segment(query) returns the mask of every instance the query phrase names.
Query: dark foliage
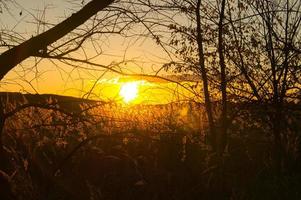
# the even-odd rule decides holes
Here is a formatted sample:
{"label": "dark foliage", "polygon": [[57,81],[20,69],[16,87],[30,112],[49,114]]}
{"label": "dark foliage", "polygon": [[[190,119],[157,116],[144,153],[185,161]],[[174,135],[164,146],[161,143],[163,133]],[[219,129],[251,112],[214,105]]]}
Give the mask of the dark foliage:
{"label": "dark foliage", "polygon": [[[110,129],[106,126],[120,126],[120,122],[113,124],[114,118],[107,119],[110,123],[103,121],[97,126],[95,112],[85,113],[86,117],[93,119],[95,130],[83,128],[85,122],[60,127],[54,124],[48,127],[32,122],[38,113],[42,116],[52,116],[51,123],[64,122],[71,122],[72,118],[49,110],[27,109],[20,111],[18,115],[8,121],[5,128],[4,137],[5,150],[10,160],[10,172],[12,176],[5,175],[3,180],[10,183],[4,185],[15,189],[5,189],[6,192],[14,192],[19,199],[115,199],[183,200],[202,199],[300,199],[301,175],[301,162],[299,153],[300,145],[300,112],[295,104],[287,105],[286,109],[291,111],[287,118],[286,130],[287,140],[284,163],[281,175],[277,174],[274,170],[272,139],[268,126],[269,120],[266,114],[269,109],[269,105],[234,105],[230,106],[232,112],[239,108],[240,114],[234,120],[232,125],[229,129],[228,145],[222,161],[222,165],[217,165],[217,157],[211,150],[204,137],[204,130],[200,129],[195,130],[183,127],[183,124],[176,122],[176,110],[184,109],[185,104],[172,105],[145,106],[145,110],[154,113],[162,109],[169,119],[174,119],[173,123],[167,120],[162,124],[160,132],[156,132],[156,127],[164,118],[150,118],[152,129],[147,129],[148,124],[143,123],[135,118],[129,118],[127,122],[122,122],[122,128]],[[137,107],[128,108],[127,114],[135,112],[137,118],[146,115],[145,111],[140,116]],[[79,108],[84,109],[82,104],[89,105],[96,102],[81,102],[77,100]],[[26,123],[20,125],[17,119],[21,117]],[[97,107],[103,116],[109,114]],[[108,109],[113,111],[114,107],[112,104]],[[59,97],[62,102],[68,98]],[[184,120],[185,116],[181,116],[179,121]],[[150,123],[144,119],[143,122]]]}

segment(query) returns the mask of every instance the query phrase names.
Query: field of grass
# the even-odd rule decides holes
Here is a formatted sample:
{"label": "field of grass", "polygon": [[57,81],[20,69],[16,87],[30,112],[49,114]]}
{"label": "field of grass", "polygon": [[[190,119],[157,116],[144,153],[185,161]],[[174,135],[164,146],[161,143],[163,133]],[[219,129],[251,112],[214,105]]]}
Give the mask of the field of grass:
{"label": "field of grass", "polygon": [[269,127],[269,119],[265,116],[269,109],[262,105],[232,105],[231,112],[236,114],[229,128],[228,143],[225,153],[222,158],[222,164],[217,165],[216,156],[212,151],[206,137],[207,131],[206,116],[202,105],[191,102],[172,103],[163,105],[139,105],[127,106],[109,102],[86,101],[74,98],[47,95],[42,96],[11,94],[2,95],[2,101],[5,105],[5,113],[14,113],[6,119],[3,135],[4,150],[9,161],[6,172],[11,176],[12,188],[18,199],[30,200],[39,199],[51,200],[84,199],[130,200],[131,199],[164,200],[223,199],[241,200],[250,199],[301,199],[301,169],[300,142],[301,130],[299,105],[288,105],[287,108],[290,112],[286,119],[286,140],[282,170],[280,175],[275,172],[272,147],[273,143]]}

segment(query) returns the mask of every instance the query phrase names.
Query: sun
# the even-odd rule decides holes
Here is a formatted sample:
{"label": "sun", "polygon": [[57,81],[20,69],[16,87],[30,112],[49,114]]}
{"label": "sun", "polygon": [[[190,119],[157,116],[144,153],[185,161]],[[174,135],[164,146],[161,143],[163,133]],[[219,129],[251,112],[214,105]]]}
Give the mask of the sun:
{"label": "sun", "polygon": [[128,103],[136,98],[138,94],[138,82],[127,82],[122,85],[120,90],[119,95],[123,98],[124,102]]}

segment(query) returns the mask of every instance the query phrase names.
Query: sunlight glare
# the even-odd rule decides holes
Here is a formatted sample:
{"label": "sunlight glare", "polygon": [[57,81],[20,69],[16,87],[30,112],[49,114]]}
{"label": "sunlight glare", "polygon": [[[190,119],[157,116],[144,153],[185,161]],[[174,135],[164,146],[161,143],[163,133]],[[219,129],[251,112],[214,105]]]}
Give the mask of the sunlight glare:
{"label": "sunlight glare", "polygon": [[123,98],[124,102],[128,103],[136,98],[138,94],[138,82],[129,82],[125,83],[121,86],[120,93],[119,93],[122,98]]}

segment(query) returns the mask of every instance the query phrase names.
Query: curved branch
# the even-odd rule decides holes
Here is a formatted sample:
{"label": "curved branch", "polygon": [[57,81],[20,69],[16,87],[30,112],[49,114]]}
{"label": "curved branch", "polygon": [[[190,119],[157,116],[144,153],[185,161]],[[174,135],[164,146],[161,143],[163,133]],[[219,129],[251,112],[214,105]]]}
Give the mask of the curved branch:
{"label": "curved branch", "polygon": [[4,52],[0,57],[0,80],[13,68],[24,60],[42,50],[47,49],[47,46],[53,43],[67,34],[82,24],[99,11],[105,8],[115,0],[92,0],[79,11],[73,14],[68,18],[62,22],[45,32],[32,38],[13,48]]}

